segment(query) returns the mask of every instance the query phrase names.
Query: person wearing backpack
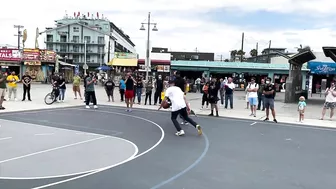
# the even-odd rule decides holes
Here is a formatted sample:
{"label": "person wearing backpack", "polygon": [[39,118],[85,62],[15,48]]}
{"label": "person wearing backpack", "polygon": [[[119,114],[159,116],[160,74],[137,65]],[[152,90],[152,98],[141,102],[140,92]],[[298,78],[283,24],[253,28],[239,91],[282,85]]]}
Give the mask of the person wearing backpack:
{"label": "person wearing backpack", "polygon": [[247,88],[248,95],[248,99],[251,111],[250,117],[251,116],[257,117],[256,116],[256,109],[258,101],[258,93],[259,85],[255,82],[255,78],[253,77],[252,76],[250,83]]}

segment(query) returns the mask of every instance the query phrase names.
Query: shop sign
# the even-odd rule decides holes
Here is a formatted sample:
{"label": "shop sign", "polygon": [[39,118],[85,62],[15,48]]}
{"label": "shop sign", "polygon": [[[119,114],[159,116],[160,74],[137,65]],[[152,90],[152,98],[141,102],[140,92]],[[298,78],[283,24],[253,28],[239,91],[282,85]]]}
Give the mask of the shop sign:
{"label": "shop sign", "polygon": [[114,53],[114,58],[119,59],[137,59],[137,54],[131,53],[117,52]]}
{"label": "shop sign", "polygon": [[24,62],[24,65],[29,66],[40,66],[41,64],[41,62],[39,61],[31,61],[27,62]]}
{"label": "shop sign", "polygon": [[24,49],[23,54],[22,60],[23,59],[25,61],[39,61],[40,59],[40,50],[38,49]]}
{"label": "shop sign", "polygon": [[56,58],[56,53],[54,51],[46,50],[40,50],[40,58],[41,62],[55,62]]}
{"label": "shop sign", "polygon": [[21,59],[21,54],[19,50],[17,49],[0,49],[0,61],[20,61]]}

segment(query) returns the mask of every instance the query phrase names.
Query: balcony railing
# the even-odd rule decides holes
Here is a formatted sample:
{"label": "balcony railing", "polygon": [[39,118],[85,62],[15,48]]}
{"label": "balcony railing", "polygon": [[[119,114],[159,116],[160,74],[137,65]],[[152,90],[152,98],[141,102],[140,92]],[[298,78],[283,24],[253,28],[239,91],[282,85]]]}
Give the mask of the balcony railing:
{"label": "balcony railing", "polygon": [[[59,43],[68,44],[77,44],[84,45],[84,43],[85,45],[84,40],[72,40],[68,41],[64,40],[54,40],[48,39],[44,42],[47,43],[54,43],[58,44],[56,43],[61,44]],[[99,45],[104,46],[105,44],[104,42],[98,41],[87,41],[86,44],[88,45]]]}

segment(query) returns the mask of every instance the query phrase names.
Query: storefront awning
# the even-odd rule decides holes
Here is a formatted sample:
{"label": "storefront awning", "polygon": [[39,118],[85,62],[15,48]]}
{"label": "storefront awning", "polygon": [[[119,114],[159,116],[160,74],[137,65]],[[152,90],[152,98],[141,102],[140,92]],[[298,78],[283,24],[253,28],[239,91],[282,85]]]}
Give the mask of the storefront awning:
{"label": "storefront awning", "polygon": [[136,59],[120,59],[114,58],[114,59],[107,64],[107,65],[114,66],[127,66],[136,67],[138,62],[138,60]]}
{"label": "storefront awning", "polygon": [[336,63],[326,62],[322,62],[310,61],[312,62],[308,62],[308,68],[309,68],[311,73],[313,74],[326,75],[336,74]]}
{"label": "storefront awning", "polygon": [[70,64],[65,62],[59,61],[58,60],[59,64],[60,64],[64,66],[70,66],[75,67],[77,65]]}

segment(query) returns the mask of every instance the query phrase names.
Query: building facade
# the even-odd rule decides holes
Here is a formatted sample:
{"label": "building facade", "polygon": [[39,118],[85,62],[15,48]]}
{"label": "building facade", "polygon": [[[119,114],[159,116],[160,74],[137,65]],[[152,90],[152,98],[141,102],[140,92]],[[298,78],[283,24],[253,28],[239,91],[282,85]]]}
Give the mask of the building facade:
{"label": "building facade", "polygon": [[154,53],[170,53],[171,55],[171,60],[177,61],[179,60],[183,60],[188,61],[186,60],[193,61],[214,61],[214,58],[215,54],[213,53],[200,52],[196,51],[194,52],[187,52],[173,51],[169,51],[168,48],[154,47],[153,47],[151,52]]}
{"label": "building facade", "polygon": [[59,54],[63,59],[78,65],[83,65],[85,61],[89,67],[96,67],[103,65],[112,60],[115,52],[120,52],[135,53],[135,46],[128,36],[111,22],[105,18],[88,18],[83,15],[81,16],[70,17],[66,16],[60,20],[56,20],[56,27],[52,28],[46,28],[46,31],[42,32],[44,36],[47,51],[48,50],[52,50]]}
{"label": "building facade", "polygon": [[279,57],[280,56],[279,53],[281,53],[285,55],[291,55],[295,53],[290,53],[286,51],[286,48],[266,48],[260,53],[262,54],[253,57],[249,57],[244,60],[246,62],[267,63],[271,63],[271,59],[275,57]]}

